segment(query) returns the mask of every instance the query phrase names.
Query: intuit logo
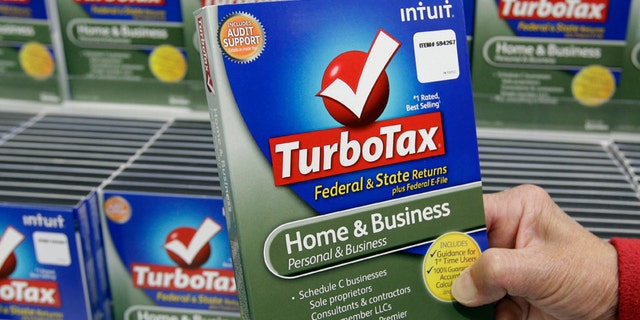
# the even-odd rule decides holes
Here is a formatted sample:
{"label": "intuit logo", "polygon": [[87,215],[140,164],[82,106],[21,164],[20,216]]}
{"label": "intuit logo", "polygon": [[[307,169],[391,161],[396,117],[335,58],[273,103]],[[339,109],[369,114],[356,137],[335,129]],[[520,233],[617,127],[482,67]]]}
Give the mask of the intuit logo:
{"label": "intuit logo", "polygon": [[449,0],[445,0],[445,4],[435,5],[426,5],[420,0],[415,7],[400,8],[400,17],[402,22],[417,21],[431,20],[449,18],[453,18],[452,10],[453,6],[449,2]]}
{"label": "intuit logo", "polygon": [[22,218],[24,226],[39,227],[49,228],[56,229],[61,229],[65,228],[65,220],[63,216],[59,215],[55,217],[48,217],[38,213],[35,215],[24,215]]}

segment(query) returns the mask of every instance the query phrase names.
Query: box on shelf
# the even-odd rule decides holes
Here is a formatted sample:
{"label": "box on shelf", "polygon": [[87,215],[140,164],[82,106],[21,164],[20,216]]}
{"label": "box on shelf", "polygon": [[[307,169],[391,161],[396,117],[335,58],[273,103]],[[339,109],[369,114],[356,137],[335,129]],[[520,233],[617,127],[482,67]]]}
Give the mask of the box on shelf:
{"label": "box on shelf", "polygon": [[471,56],[473,45],[473,37],[475,25],[474,21],[475,17],[475,12],[476,0],[463,0],[464,11],[465,15],[465,25],[467,36],[469,54],[470,58]]}
{"label": "box on shelf", "polygon": [[[111,301],[101,229],[98,197],[95,190],[133,156],[163,126],[162,122],[154,121],[48,114],[34,115],[29,121],[16,123],[16,127],[0,140],[0,208],[3,216],[20,214],[36,221],[21,228],[8,222],[2,226],[8,231],[10,226],[27,236],[44,232],[47,237],[40,239],[38,243],[24,242],[24,250],[37,249],[36,254],[23,253],[25,259],[32,259],[36,264],[17,264],[22,270],[7,274],[6,281],[14,281],[30,274],[36,279],[56,280],[58,284],[57,302],[53,305],[24,306],[24,301],[12,301],[2,305],[3,314],[11,319],[31,319],[34,314],[43,313],[37,318],[58,319],[62,316],[76,319],[111,319]],[[52,253],[65,259],[59,265],[46,258]],[[51,226],[57,217],[57,225]],[[113,133],[113,128],[118,128],[118,132]]]}
{"label": "box on shelf", "polygon": [[193,21],[184,21],[180,1],[163,1],[159,4],[155,1],[130,1],[124,2],[85,0],[72,1],[56,0],[58,7],[66,60],[71,99],[75,101],[173,106],[178,107],[191,107],[194,102],[189,89],[192,81],[198,81],[192,78],[185,40],[184,25]]}
{"label": "box on shelf", "polygon": [[[623,61],[623,70],[619,87],[616,93],[617,97],[625,103],[639,105],[640,103],[640,40],[640,1],[636,0],[631,0],[631,7],[629,11],[629,18],[627,35]],[[637,122],[631,125],[639,126]]]}
{"label": "box on shelf", "polygon": [[617,95],[622,70],[630,4],[630,0],[603,0],[585,1],[545,0],[478,0],[476,7],[474,45],[472,67],[473,85],[478,125],[490,127],[508,127],[567,130],[608,131],[629,122],[637,122],[637,109],[640,105],[637,100],[634,105],[621,104]]}
{"label": "box on shelf", "polygon": [[22,100],[33,102],[43,102],[49,104],[58,104],[63,101],[65,88],[63,78],[64,72],[61,68],[61,60],[63,56],[59,46],[55,44],[57,32],[54,7],[49,6],[49,2],[45,0],[21,1],[6,1],[0,1],[0,99]]}
{"label": "box on shelf", "polygon": [[187,88],[187,93],[191,102],[191,108],[195,110],[200,110],[207,111],[207,106],[204,83],[202,76],[200,57],[200,46],[193,12],[202,7],[202,1],[186,0],[180,0],[183,24],[185,46],[185,52],[187,59],[187,71],[183,81]]}
{"label": "box on shelf", "polygon": [[464,15],[462,1],[448,0],[419,3],[412,1],[306,1],[209,6],[196,13],[202,48],[203,69],[211,115],[241,309],[243,319],[327,318],[491,319],[493,306],[469,309],[454,303],[450,291],[453,279],[487,247]]}
{"label": "box on shelf", "polygon": [[66,318],[89,319],[104,319],[105,314],[100,304],[91,243],[86,237],[89,216],[87,202],[78,197],[71,199],[52,194],[43,194],[42,199],[36,194],[24,194],[30,203],[21,202],[13,192],[0,191],[0,223],[2,246],[0,285],[2,289],[2,300],[0,304],[0,314],[3,319],[57,319]]}
{"label": "box on shelf", "polygon": [[101,190],[103,227],[108,261],[115,319],[168,319],[187,316],[191,319],[239,319],[239,307],[221,194],[210,126],[206,121],[180,121],[175,122],[153,141],[144,151]]}

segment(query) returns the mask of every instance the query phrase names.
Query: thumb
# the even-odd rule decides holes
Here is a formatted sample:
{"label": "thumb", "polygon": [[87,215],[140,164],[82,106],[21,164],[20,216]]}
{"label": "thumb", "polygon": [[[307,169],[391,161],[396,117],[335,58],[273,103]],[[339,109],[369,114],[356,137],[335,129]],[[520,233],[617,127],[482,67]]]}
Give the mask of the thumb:
{"label": "thumb", "polygon": [[519,250],[493,248],[484,252],[479,259],[466,269],[461,272],[459,276],[454,282],[452,286],[452,294],[455,299],[462,304],[468,306],[478,306],[496,302],[504,297],[509,293],[516,293],[526,295],[532,279],[526,278],[531,274],[526,271],[532,267],[530,262],[522,254]]}

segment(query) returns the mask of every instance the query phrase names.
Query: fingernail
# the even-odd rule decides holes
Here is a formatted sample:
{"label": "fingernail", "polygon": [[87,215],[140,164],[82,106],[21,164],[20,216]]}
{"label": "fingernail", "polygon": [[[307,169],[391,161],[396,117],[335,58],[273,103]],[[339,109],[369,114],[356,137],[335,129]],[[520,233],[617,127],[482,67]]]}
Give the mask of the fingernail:
{"label": "fingernail", "polygon": [[478,291],[472,279],[468,268],[461,272],[457,279],[453,282],[451,290],[452,290],[452,294],[455,300],[463,304],[469,304],[473,302],[476,298]]}

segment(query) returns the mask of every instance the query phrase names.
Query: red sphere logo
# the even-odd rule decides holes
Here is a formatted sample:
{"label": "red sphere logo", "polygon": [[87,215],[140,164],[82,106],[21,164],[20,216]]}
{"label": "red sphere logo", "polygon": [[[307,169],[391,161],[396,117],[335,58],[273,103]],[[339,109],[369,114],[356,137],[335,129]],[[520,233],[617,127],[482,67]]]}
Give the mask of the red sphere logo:
{"label": "red sphere logo", "polygon": [[210,218],[205,218],[201,225],[196,229],[189,227],[179,227],[170,232],[165,241],[164,247],[167,253],[172,260],[181,267],[186,268],[196,269],[202,266],[209,258],[211,254],[211,247],[208,241],[223,228]]}
{"label": "red sphere logo", "polygon": [[[334,119],[346,126],[353,127],[357,127],[364,126],[375,121],[381,114],[386,106],[389,95],[389,84],[386,72],[383,71],[378,78],[364,104],[360,117],[347,107],[338,101],[328,97],[323,97],[323,101],[327,110]],[[337,57],[330,63],[325,72],[322,81],[322,88],[326,89],[331,84],[336,80],[340,79],[349,85],[350,89],[355,92],[358,89],[352,85],[357,84],[367,57],[367,53],[360,51],[350,51],[342,54]]]}
{"label": "red sphere logo", "polygon": [[361,127],[372,123],[381,115],[385,108],[389,97],[389,80],[385,71],[386,67],[400,46],[399,42],[381,29],[368,52],[356,51],[348,51],[337,56],[326,68],[322,81],[322,91],[317,95],[322,97],[327,110],[334,119],[346,126],[353,127]]}
{"label": "red sphere logo", "polygon": [[[194,253],[191,259],[186,256],[175,251],[174,250],[166,249],[169,257],[181,267],[186,268],[191,268],[196,269],[203,265],[210,257],[211,249],[209,243],[205,243],[198,251]],[[183,227],[176,229],[167,236],[165,243],[168,244],[174,241],[178,241],[186,247],[188,247],[196,233],[196,229],[187,227]]]}
{"label": "red sphere logo", "polygon": [[9,225],[0,238],[0,279],[8,278],[13,272],[16,268],[17,264],[17,260],[16,256],[14,252],[20,243],[24,240],[25,236],[17,230],[10,226]]}
{"label": "red sphere logo", "polygon": [[9,277],[9,275],[11,275],[15,269],[17,265],[17,260],[15,254],[12,252],[0,267],[0,279],[4,279]]}

